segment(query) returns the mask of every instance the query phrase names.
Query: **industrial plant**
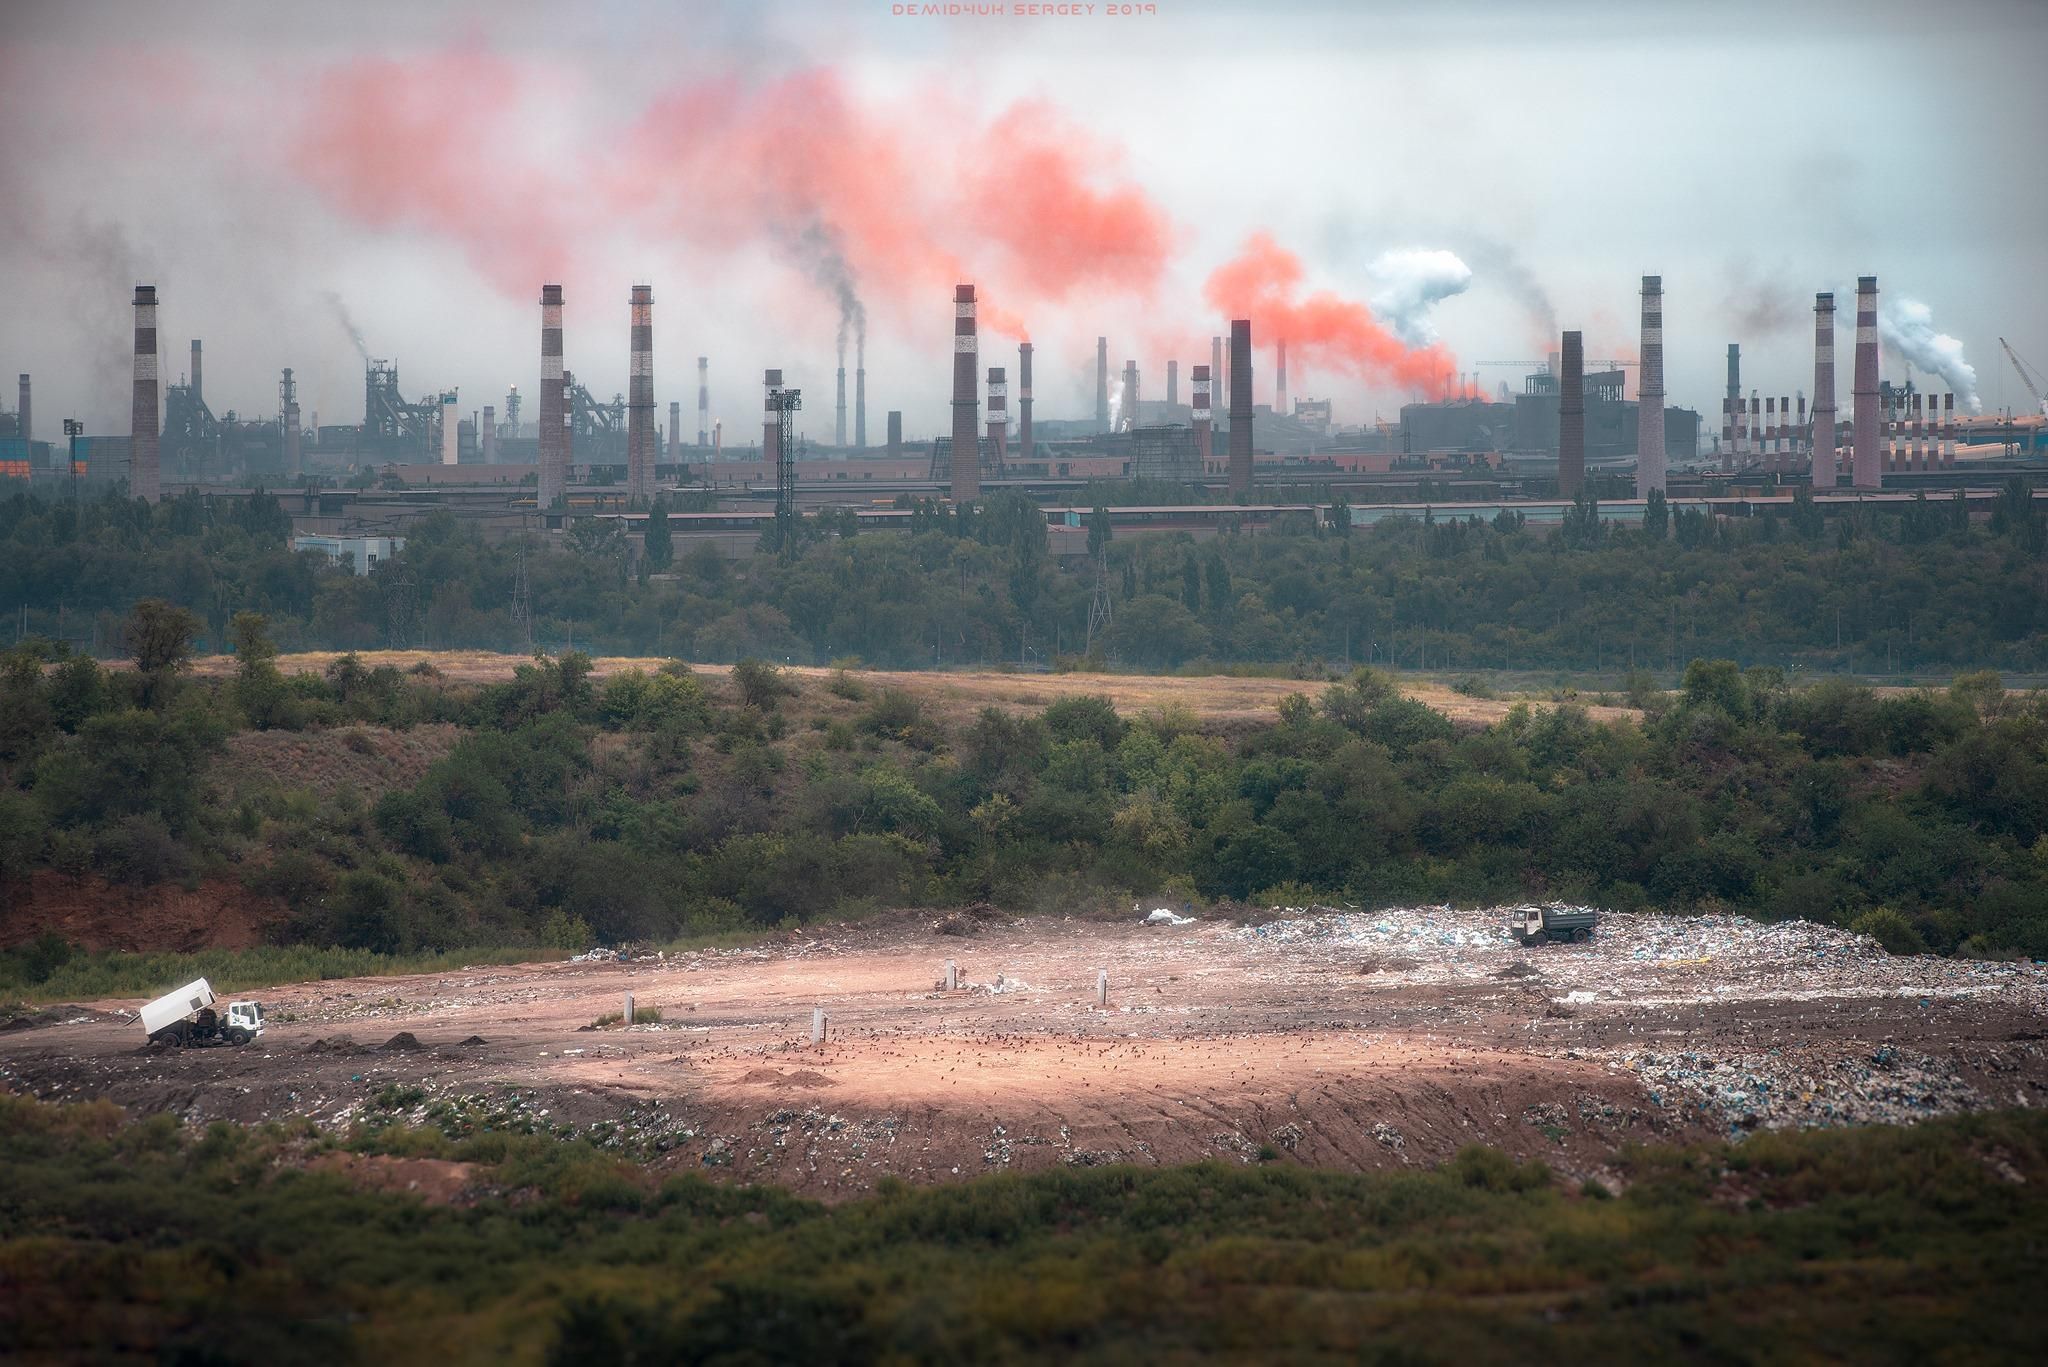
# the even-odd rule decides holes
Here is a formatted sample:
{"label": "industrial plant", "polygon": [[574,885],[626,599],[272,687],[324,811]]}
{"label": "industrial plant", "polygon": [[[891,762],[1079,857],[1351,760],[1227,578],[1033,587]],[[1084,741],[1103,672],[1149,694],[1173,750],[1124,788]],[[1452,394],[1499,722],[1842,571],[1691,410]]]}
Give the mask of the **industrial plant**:
{"label": "industrial plant", "polygon": [[[887,410],[883,445],[869,446],[865,330],[856,335],[850,416],[842,325],[829,445],[796,427],[804,387],[766,369],[760,441],[733,444],[711,413],[712,356],[694,357],[696,426],[686,440],[679,396],[659,423],[651,283],[632,284],[625,300],[628,393],[598,398],[567,367],[563,285],[541,284],[536,412],[530,422],[517,384],[495,402],[469,407],[455,388],[405,391],[396,360],[366,356],[359,420],[335,422],[302,413],[293,368],[280,366],[274,414],[215,413],[205,391],[203,339],[190,339],[188,368],[173,381],[165,370],[157,287],[135,286],[130,431],[92,434],[68,421],[61,441],[36,431],[30,373],[20,373],[16,410],[0,413],[0,479],[17,487],[65,489],[120,485],[142,500],[272,489],[292,516],[298,544],[365,568],[401,545],[412,520],[443,509],[492,533],[559,539],[577,518],[615,518],[635,548],[657,494],[671,494],[670,535],[738,558],[794,545],[797,520],[830,509],[865,530],[909,527],[920,504],[963,505],[1012,491],[1042,506],[1056,553],[1079,553],[1100,485],[1179,490],[1175,498],[1104,510],[1118,531],[1227,535],[1303,514],[1323,526],[1361,526],[1431,511],[1487,515],[1512,506],[1537,530],[1558,524],[1574,500],[1593,499],[1611,522],[1638,521],[1652,495],[1727,517],[1783,516],[1802,491],[1825,511],[1939,490],[1987,503],[2010,474],[2048,468],[2048,405],[2036,374],[2006,346],[2037,412],[1959,416],[1954,392],[1924,389],[1922,376],[1884,373],[1875,276],[1859,278],[1847,413],[1836,402],[1834,294],[1815,294],[1811,387],[1744,385],[1740,340],[1725,343],[1727,381],[1715,425],[1666,397],[1663,277],[1642,275],[1639,347],[1633,360],[1587,360],[1583,330],[1562,329],[1552,352],[1488,393],[1478,368],[1452,378],[1439,396],[1403,404],[1396,419],[1343,422],[1331,399],[1288,395],[1288,338],[1253,337],[1253,319],[1223,319],[1203,358],[1126,356],[1113,373],[1109,336],[1095,339],[1093,412],[1035,415],[1033,342],[988,346],[972,282],[954,289],[948,429],[907,434],[899,407]],[[931,373],[877,376],[878,393],[928,398],[939,380]],[[1261,394],[1262,348],[1273,368]]]}

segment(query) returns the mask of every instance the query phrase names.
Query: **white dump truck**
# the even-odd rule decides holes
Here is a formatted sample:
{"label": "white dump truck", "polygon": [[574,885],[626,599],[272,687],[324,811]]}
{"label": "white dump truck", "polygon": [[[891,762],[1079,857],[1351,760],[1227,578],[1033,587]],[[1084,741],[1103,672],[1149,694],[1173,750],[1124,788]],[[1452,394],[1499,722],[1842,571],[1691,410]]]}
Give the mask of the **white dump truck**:
{"label": "white dump truck", "polygon": [[231,1002],[222,1013],[214,1010],[216,995],[207,980],[202,978],[146,1004],[139,1013],[149,1041],[173,1046],[248,1043],[262,1034],[263,1014],[260,1003],[253,1001]]}

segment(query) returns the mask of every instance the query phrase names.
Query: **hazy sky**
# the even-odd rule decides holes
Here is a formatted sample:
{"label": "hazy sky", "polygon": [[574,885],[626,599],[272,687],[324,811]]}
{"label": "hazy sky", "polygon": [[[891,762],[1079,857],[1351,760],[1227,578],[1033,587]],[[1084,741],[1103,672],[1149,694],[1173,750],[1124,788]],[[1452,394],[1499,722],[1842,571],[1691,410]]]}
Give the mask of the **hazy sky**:
{"label": "hazy sky", "polygon": [[[1810,388],[1812,293],[1837,291],[1845,363],[1857,274],[1926,305],[1975,366],[1987,407],[2026,404],[1996,338],[2048,368],[2047,2],[1665,3],[1643,0],[1159,3],[1153,15],[904,17],[888,1],[518,3],[10,0],[0,7],[0,374],[34,372],[39,437],[75,413],[95,431],[126,431],[130,293],[139,280],[158,284],[166,370],[182,375],[188,338],[204,338],[212,408],[274,415],[278,367],[296,368],[304,407],[328,423],[360,420],[362,366],[344,314],[372,355],[396,360],[407,396],[459,386],[466,411],[538,388],[537,286],[565,282],[568,367],[601,396],[625,389],[627,289],[655,285],[657,403],[679,400],[694,431],[695,356],[711,356],[714,412],[737,444],[756,437],[761,368],[780,365],[807,393],[806,430],[829,439],[839,273],[867,308],[871,442],[894,406],[915,435],[944,423],[954,274],[1032,333],[1041,418],[1092,409],[1094,336],[1107,333],[1114,367],[1135,356],[1158,397],[1168,354],[1196,364],[1223,322],[1204,285],[1258,231],[1300,259],[1291,297],[1365,301],[1386,284],[1370,268],[1383,251],[1451,250],[1472,269],[1471,285],[1428,315],[1456,370],[1540,359],[1561,327],[1585,330],[1589,358],[1635,357],[1638,277],[1663,274],[1670,399],[1717,417],[1726,343],[1743,343],[1746,385],[1774,395]],[[1340,422],[1393,414],[1405,391],[1389,376],[1302,343],[1291,355],[1292,394],[1333,397]],[[1270,399],[1272,337],[1261,336],[1259,400]],[[1011,342],[985,338],[983,363],[1015,364]],[[1483,367],[1489,390],[1518,371]]]}

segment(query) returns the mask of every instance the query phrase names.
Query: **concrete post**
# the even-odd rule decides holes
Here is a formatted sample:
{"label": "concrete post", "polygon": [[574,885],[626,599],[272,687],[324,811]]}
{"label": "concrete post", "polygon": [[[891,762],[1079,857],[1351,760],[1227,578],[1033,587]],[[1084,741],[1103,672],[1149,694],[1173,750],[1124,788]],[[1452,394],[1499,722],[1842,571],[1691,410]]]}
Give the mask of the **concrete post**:
{"label": "concrete post", "polygon": [[631,992],[626,992],[623,1001],[622,1024],[626,1027],[633,1026],[636,1016],[634,997]]}
{"label": "concrete post", "polygon": [[811,1030],[811,1041],[814,1046],[822,1046],[826,1036],[827,1017],[822,1007],[814,1007],[812,1015]]}
{"label": "concrete post", "polygon": [[958,974],[957,961],[949,959],[946,963],[945,984],[948,991],[958,990]]}
{"label": "concrete post", "polygon": [[1098,969],[1096,989],[1097,1003],[1098,1007],[1106,1009],[1108,998],[1108,975],[1106,969]]}

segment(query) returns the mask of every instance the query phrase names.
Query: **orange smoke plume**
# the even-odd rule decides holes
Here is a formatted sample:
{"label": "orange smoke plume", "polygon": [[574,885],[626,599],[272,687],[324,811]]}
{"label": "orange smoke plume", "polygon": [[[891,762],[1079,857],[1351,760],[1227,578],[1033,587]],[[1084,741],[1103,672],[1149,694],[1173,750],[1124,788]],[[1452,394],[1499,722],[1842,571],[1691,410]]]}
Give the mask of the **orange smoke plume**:
{"label": "orange smoke plume", "polygon": [[1205,300],[1225,317],[1250,319],[1260,347],[1285,339],[1292,355],[1306,362],[1337,368],[1368,382],[1391,383],[1436,399],[1448,397],[1455,386],[1456,361],[1442,344],[1410,348],[1380,325],[1365,305],[1323,290],[1300,296],[1304,272],[1299,259],[1263,232],[1252,234],[1236,257],[1214,270],[1204,287]]}

